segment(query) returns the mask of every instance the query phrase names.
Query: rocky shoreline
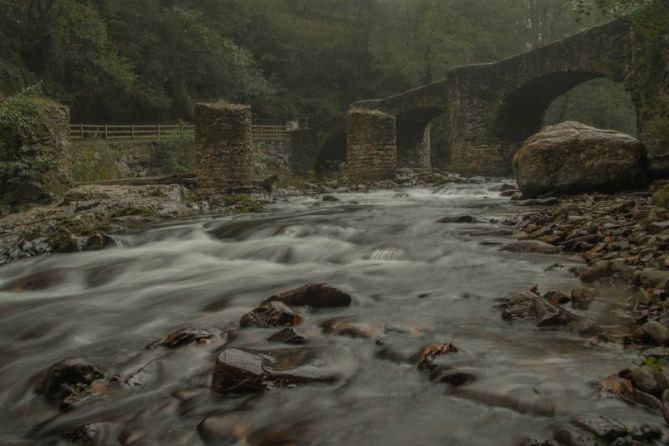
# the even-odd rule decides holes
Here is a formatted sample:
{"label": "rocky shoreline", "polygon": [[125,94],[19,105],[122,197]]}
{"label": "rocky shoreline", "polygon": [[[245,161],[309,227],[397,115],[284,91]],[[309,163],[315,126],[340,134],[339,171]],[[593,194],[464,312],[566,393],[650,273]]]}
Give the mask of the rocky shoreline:
{"label": "rocky shoreline", "polygon": [[[585,338],[591,346],[604,348],[611,343],[638,350],[638,360],[627,368],[602,378],[597,387],[600,397],[615,397],[655,412],[669,424],[669,327],[669,210],[660,206],[661,185],[656,184],[647,190],[610,195],[594,194],[522,201],[518,193],[507,193],[521,205],[530,205],[536,208],[522,216],[518,224],[517,241],[502,249],[547,254],[562,254],[579,256],[584,262],[584,267],[572,270],[583,283],[568,294],[557,291],[540,291],[537,283],[521,294],[501,299],[499,306],[504,320],[530,320],[540,329],[563,328]],[[557,426],[553,433],[553,440],[528,440],[525,445],[618,445],[655,444],[667,435],[660,428],[628,429],[623,421],[599,417],[593,421],[576,420],[565,426]]]}
{"label": "rocky shoreline", "polygon": [[312,182],[301,179],[286,179],[275,184],[276,179],[248,190],[214,194],[176,184],[137,185],[103,184],[80,185],[73,188],[60,201],[47,205],[39,205],[15,212],[5,211],[5,216],[0,211],[0,265],[23,258],[42,255],[98,250],[116,246],[114,235],[140,232],[158,223],[189,217],[261,211],[269,204],[293,196],[305,195],[318,196],[328,201],[333,193],[364,192],[373,190],[403,187],[433,187],[453,183],[476,182],[481,180],[469,179],[443,171],[428,169],[399,169],[394,180],[355,185],[344,179],[334,179],[322,182]]}

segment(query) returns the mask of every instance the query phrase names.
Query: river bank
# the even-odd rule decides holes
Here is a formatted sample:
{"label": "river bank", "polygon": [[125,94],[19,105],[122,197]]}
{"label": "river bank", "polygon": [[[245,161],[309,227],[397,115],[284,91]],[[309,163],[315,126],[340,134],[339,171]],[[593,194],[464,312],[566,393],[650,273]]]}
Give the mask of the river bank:
{"label": "river bank", "polygon": [[302,178],[287,178],[276,184],[271,182],[246,191],[225,194],[208,192],[173,184],[140,185],[96,184],[75,186],[60,201],[49,205],[39,205],[12,212],[7,211],[7,215],[0,217],[0,265],[22,258],[49,254],[99,250],[117,245],[113,234],[137,233],[159,223],[164,224],[172,220],[198,216],[246,213],[261,211],[270,204],[289,197],[305,195],[328,196],[334,193],[361,192],[402,187],[437,187],[444,184],[483,181],[468,179],[448,172],[428,169],[424,170],[399,169],[394,181],[386,181],[367,184],[351,184],[347,179],[335,178],[325,182],[308,181]]}
{"label": "river bank", "polygon": [[[532,320],[541,329],[558,329],[562,327],[582,338],[594,348],[608,348],[612,345],[620,345],[628,351],[635,352],[637,357],[623,368],[601,377],[596,388],[602,397],[615,397],[646,408],[669,422],[669,411],[665,402],[669,400],[669,350],[666,346],[669,342],[669,304],[669,210],[655,205],[653,197],[657,184],[648,190],[610,195],[593,194],[537,200],[528,204],[545,204],[522,216],[516,235],[519,241],[509,246],[536,252],[577,255],[586,265],[572,270],[583,284],[566,293],[545,290],[538,283],[526,292],[504,299],[500,305],[504,320]],[[619,421],[601,418],[597,426],[573,423],[566,429],[556,429],[554,437],[560,444],[609,444],[622,435]]]}
{"label": "river bank", "polygon": [[[600,313],[597,300],[587,310],[569,309],[571,290],[581,287],[575,273],[589,265],[577,255],[560,250],[560,244],[528,248],[528,240],[517,240],[517,225],[532,234],[530,223],[561,208],[560,201],[511,202],[512,185],[468,179],[430,187],[398,187],[357,191],[330,184],[306,196],[289,189],[265,203],[266,212],[203,214],[140,223],[141,230],[113,235],[120,248],[20,259],[0,268],[0,382],[0,398],[13,402],[0,408],[0,439],[6,444],[93,444],[149,445],[162,443],[198,445],[259,444],[384,444],[551,445],[550,438],[576,434],[587,438],[595,428],[613,440],[592,439],[589,444],[661,444],[664,433],[661,416],[617,398],[601,398],[597,383],[639,359],[637,348],[624,348],[621,342],[594,342],[597,332],[581,338],[542,317],[543,326],[499,317],[504,299],[536,284],[534,302],[553,292],[543,315],[555,310],[556,303],[566,303],[554,321],[569,312],[586,319]],[[332,291],[313,292],[307,283],[328,283]],[[619,200],[620,195],[595,200]],[[606,325],[593,317],[593,325]]]}

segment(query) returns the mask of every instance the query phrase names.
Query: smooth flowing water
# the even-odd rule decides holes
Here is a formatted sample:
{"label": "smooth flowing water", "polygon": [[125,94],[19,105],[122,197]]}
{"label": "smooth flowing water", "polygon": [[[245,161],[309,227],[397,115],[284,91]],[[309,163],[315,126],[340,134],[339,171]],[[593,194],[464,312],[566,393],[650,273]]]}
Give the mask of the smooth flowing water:
{"label": "smooth flowing water", "polygon": [[[84,424],[96,424],[99,433],[95,444],[174,445],[206,444],[197,427],[202,420],[214,417],[211,426],[229,430],[238,438],[248,437],[249,444],[284,444],[278,438],[290,438],[297,444],[330,445],[515,445],[524,436],[549,436],[550,427],[579,414],[593,413],[658,422],[658,417],[615,400],[598,397],[596,381],[629,365],[636,353],[614,346],[591,347],[587,341],[562,330],[539,330],[531,324],[502,322],[495,299],[528,289],[532,285],[569,292],[578,282],[567,268],[578,264],[574,258],[501,252],[498,244],[513,241],[509,236],[475,235],[501,229],[503,219],[519,217],[521,211],[495,192],[495,184],[451,185],[436,191],[419,189],[338,195],[339,202],[326,203],[310,198],[294,198],[273,204],[270,212],[233,217],[227,216],[185,221],[138,235],[119,237],[122,247],[105,251],[29,259],[0,268],[0,288],[19,278],[40,273],[50,278],[45,289],[0,292],[0,439],[23,438],[30,444],[45,443],[66,430]],[[35,391],[46,368],[65,357],[82,357],[116,374],[137,366],[133,361],[148,343],[181,327],[229,329],[266,297],[311,282],[326,282],[355,296],[351,308],[303,312],[311,347],[323,354],[315,365],[327,365],[341,377],[337,383],[274,390],[255,398],[224,398],[207,391],[215,356],[222,346],[191,346],[165,353],[144,384],[115,393],[68,413],[60,413]],[[461,350],[452,356],[453,365],[475,371],[479,380],[469,385],[470,395],[449,395],[447,385],[436,384],[410,364],[385,359],[378,352],[391,348],[416,352],[426,345],[451,341]],[[381,340],[326,335],[317,330],[319,322],[338,316],[353,316],[385,333]],[[229,338],[229,346],[260,349],[291,348],[266,342],[274,330],[247,329]],[[444,224],[439,219],[464,213],[484,219],[477,224]],[[243,441],[217,439],[210,444],[247,444]]]}

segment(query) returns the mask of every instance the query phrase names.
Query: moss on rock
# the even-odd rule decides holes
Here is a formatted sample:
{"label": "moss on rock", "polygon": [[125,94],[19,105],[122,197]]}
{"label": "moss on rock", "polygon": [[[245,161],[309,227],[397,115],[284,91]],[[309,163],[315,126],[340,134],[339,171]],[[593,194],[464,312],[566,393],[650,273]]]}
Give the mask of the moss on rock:
{"label": "moss on rock", "polygon": [[669,183],[660,188],[654,193],[653,198],[653,202],[656,206],[665,208],[669,208]]}

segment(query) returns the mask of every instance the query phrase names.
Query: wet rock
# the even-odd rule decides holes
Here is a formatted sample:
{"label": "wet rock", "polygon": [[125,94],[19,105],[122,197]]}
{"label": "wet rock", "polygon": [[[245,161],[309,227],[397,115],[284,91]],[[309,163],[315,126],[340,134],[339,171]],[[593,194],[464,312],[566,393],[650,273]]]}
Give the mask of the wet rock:
{"label": "wet rock", "polygon": [[532,240],[521,240],[502,247],[501,250],[504,251],[520,253],[551,254],[555,254],[559,253],[559,249],[555,246],[540,241]]}
{"label": "wet rock", "polygon": [[51,269],[38,272],[11,281],[2,287],[0,291],[7,292],[37,291],[47,289],[62,283],[65,279],[65,275],[66,271],[61,269]]}
{"label": "wet rock", "polygon": [[603,278],[608,277],[611,273],[611,266],[612,262],[608,261],[599,261],[581,270],[580,275],[581,280],[585,283],[591,283]]}
{"label": "wet rock", "polygon": [[559,199],[554,197],[549,198],[539,199],[533,199],[523,200],[517,203],[521,206],[550,206],[559,204]]}
{"label": "wet rock", "polygon": [[557,444],[550,440],[541,440],[529,438],[525,438],[517,445],[520,446],[557,446]]}
{"label": "wet rock", "polygon": [[262,303],[265,304],[272,302],[280,302],[289,306],[306,306],[314,308],[328,308],[345,307],[351,305],[352,299],[350,295],[336,288],[330,287],[325,284],[307,284],[305,286],[272,296]]}
{"label": "wet rock", "polygon": [[262,352],[234,348],[224,350],[219,356],[216,362],[211,385],[215,392],[225,395],[231,394],[235,395],[260,393],[272,387],[285,387],[315,383],[331,383],[337,379],[333,376],[328,374],[309,364],[312,357],[304,352],[297,351],[273,352]]}
{"label": "wet rock", "polygon": [[633,333],[633,338],[643,343],[653,345],[661,346],[667,344],[669,341],[669,329],[660,323],[655,321],[651,321],[643,324]]}
{"label": "wet rock", "polygon": [[322,197],[322,201],[327,202],[336,202],[340,201],[339,199],[332,195],[326,195]]}
{"label": "wet rock", "polygon": [[587,310],[595,299],[595,298],[599,296],[599,292],[596,288],[580,287],[572,290],[571,299],[572,307],[576,309],[583,310]]}
{"label": "wet rock", "polygon": [[660,370],[648,367],[638,367],[630,370],[632,382],[635,388],[644,392],[648,393],[657,397],[661,397],[665,389],[669,388],[669,383],[664,375]]}
{"label": "wet rock", "polygon": [[69,409],[71,405],[91,395],[91,390],[95,383],[105,378],[103,372],[85,360],[80,358],[72,358],[63,360],[55,364],[48,369],[43,378],[40,385],[40,391],[49,402],[58,404],[64,409]]}
{"label": "wet rock", "polygon": [[557,306],[565,304],[571,301],[570,297],[563,293],[562,292],[553,290],[554,291],[549,291],[545,293],[542,297],[551,304]]}
{"label": "wet rock", "polygon": [[84,425],[71,430],[63,434],[62,438],[66,440],[70,443],[74,444],[78,446],[89,446],[94,444],[95,440],[99,433],[99,429],[94,425]]}
{"label": "wet rock", "polygon": [[478,390],[467,386],[455,387],[450,390],[449,395],[473,401],[492,407],[499,407],[508,409],[523,414],[546,417],[553,417],[555,414],[555,409],[552,403],[546,399],[536,399],[530,400],[514,395],[507,395]]}
{"label": "wet rock", "polygon": [[617,438],[626,436],[628,434],[627,429],[625,426],[617,421],[605,416],[597,415],[590,415],[586,416],[579,416],[572,421],[572,424],[594,435],[599,438],[607,441],[611,441]]}
{"label": "wet rock", "polygon": [[468,215],[461,215],[457,216],[451,216],[445,217],[438,221],[441,223],[454,224],[470,224],[485,223],[485,221],[481,219],[474,216]]}
{"label": "wet rock", "polygon": [[669,271],[663,271],[655,269],[645,269],[640,273],[639,278],[640,281],[643,286],[651,288],[658,288],[662,287],[666,288],[669,281]]}
{"label": "wet rock", "polygon": [[475,382],[478,378],[477,372],[473,369],[459,368],[452,369],[444,368],[438,368],[431,373],[430,380],[436,383],[441,383],[448,384],[455,387],[462,386]]}
{"label": "wet rock", "polygon": [[289,326],[298,325],[301,321],[301,317],[295,313],[283,303],[275,301],[271,301],[263,304],[242,317],[240,321],[240,327],[245,328],[252,327],[263,328]]}
{"label": "wet rock", "polygon": [[544,315],[549,312],[550,306],[547,302],[545,302],[537,295],[531,291],[520,294],[516,296],[504,299],[501,305],[502,310],[502,319],[507,321],[518,320],[538,320]]}
{"label": "wet rock", "polygon": [[212,330],[185,328],[176,331],[163,338],[156,340],[146,347],[147,349],[151,349],[159,347],[163,347],[171,349],[176,349],[183,346],[194,344],[208,344],[213,337],[218,333]]}
{"label": "wet rock", "polygon": [[271,336],[268,340],[270,342],[282,343],[293,344],[304,344],[308,342],[307,338],[301,335],[298,331],[293,328],[286,328]]}
{"label": "wet rock", "polygon": [[597,439],[593,434],[582,431],[573,426],[567,425],[562,425],[555,428],[553,434],[555,439],[560,445],[567,446],[600,446],[605,444]]}

